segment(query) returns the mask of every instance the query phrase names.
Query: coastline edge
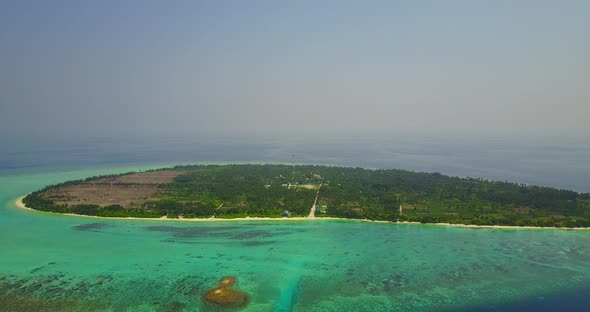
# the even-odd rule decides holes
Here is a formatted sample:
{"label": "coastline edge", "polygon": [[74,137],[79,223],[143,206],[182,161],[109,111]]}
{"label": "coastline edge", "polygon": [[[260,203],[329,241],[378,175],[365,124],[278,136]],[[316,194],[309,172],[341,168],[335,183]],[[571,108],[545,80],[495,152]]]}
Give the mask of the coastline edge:
{"label": "coastline edge", "polygon": [[84,215],[69,213],[61,213],[41,211],[26,206],[23,202],[26,194],[17,198],[14,202],[15,206],[19,208],[35,212],[57,215],[74,217],[91,218],[109,220],[127,220],[160,221],[191,222],[220,222],[243,221],[296,221],[319,220],[334,220],[360,222],[376,223],[399,224],[427,225],[453,227],[480,229],[504,229],[553,230],[590,230],[590,227],[570,228],[523,226],[484,225],[453,224],[449,223],[429,223],[411,222],[405,221],[401,222],[397,221],[374,220],[364,219],[352,219],[333,217],[317,217],[313,218],[305,217],[280,218],[260,217],[252,217],[225,219],[215,218],[174,219],[125,217],[107,217]]}

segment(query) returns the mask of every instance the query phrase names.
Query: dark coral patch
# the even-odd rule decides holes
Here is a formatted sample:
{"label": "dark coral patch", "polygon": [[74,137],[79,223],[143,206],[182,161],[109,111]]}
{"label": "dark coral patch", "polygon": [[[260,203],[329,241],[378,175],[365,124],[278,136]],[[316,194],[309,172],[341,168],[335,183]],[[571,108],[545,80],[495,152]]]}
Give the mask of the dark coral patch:
{"label": "dark coral patch", "polygon": [[104,223],[90,223],[86,224],[82,224],[75,226],[72,227],[73,230],[80,231],[99,231],[106,227],[107,225]]}
{"label": "dark coral patch", "polygon": [[273,244],[276,242],[274,241],[245,241],[241,242],[241,245],[248,246],[260,246]]}
{"label": "dark coral patch", "polygon": [[235,226],[226,226],[206,227],[202,226],[196,227],[186,227],[164,226],[149,226],[143,228],[147,231],[154,232],[160,232],[171,233],[174,237],[179,238],[187,238],[204,237],[212,233],[217,233],[239,229],[239,227]]}

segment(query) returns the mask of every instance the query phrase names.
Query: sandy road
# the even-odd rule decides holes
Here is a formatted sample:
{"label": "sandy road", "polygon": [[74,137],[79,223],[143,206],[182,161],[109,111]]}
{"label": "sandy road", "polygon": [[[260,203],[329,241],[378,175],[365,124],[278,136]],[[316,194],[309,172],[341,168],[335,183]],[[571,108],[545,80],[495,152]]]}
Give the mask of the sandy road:
{"label": "sandy road", "polygon": [[323,183],[323,181],[318,188],[317,194],[313,204],[310,210],[310,212],[307,218],[315,218],[315,209],[319,195],[320,190]]}

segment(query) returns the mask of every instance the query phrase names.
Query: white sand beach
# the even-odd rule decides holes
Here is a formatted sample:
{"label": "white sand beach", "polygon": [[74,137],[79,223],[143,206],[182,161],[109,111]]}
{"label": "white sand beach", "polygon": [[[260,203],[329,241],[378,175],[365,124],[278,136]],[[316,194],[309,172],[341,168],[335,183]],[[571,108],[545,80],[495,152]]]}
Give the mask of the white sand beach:
{"label": "white sand beach", "polygon": [[245,221],[297,221],[334,220],[358,222],[401,224],[407,224],[433,226],[460,227],[464,228],[485,229],[528,229],[537,230],[541,229],[548,230],[590,230],[590,227],[578,228],[536,227],[538,226],[513,226],[491,225],[472,225],[444,223],[431,223],[409,222],[405,221],[401,222],[396,222],[380,220],[358,219],[352,219],[333,217],[283,217],[279,218],[263,217],[248,217],[227,219],[210,217],[211,218],[191,218],[169,219],[164,216],[157,218],[118,217],[108,217],[92,216],[69,213],[63,213],[47,212],[36,210],[28,207],[23,203],[24,195],[15,200],[15,205],[19,208],[40,213],[76,217],[102,219],[129,220],[158,221],[187,222],[222,222]]}

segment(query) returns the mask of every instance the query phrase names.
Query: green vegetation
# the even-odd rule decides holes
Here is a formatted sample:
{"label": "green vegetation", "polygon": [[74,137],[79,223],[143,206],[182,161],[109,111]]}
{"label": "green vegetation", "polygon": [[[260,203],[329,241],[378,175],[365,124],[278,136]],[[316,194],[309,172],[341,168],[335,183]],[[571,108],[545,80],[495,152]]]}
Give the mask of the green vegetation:
{"label": "green vegetation", "polygon": [[[437,173],[419,173],[400,170],[369,170],[358,168],[326,168],[320,172],[326,181],[320,193],[320,203],[327,204],[329,215],[353,218],[364,218],[380,220],[393,220],[429,223],[445,222],[459,224],[530,226],[582,227],[590,227],[590,194],[581,194],[571,191],[552,188],[467,178],[450,177]],[[400,215],[400,204],[403,210]]]}
{"label": "green vegetation", "polygon": [[179,214],[193,214],[199,217],[209,217],[215,214],[218,217],[264,216],[279,217],[284,210],[289,210],[293,216],[304,216],[308,214],[315,198],[317,190],[309,189],[296,186],[305,183],[320,183],[312,179],[313,167],[298,168],[294,173],[290,166],[258,165],[232,165],[222,166],[212,165],[210,166],[190,166],[178,167],[174,169],[187,171],[187,173],[177,177],[174,182],[167,185],[164,192],[158,195],[159,199],[145,203],[144,207],[149,210],[156,210]]}
{"label": "green vegetation", "polygon": [[31,194],[24,199],[26,205],[38,210],[112,217],[160,217],[166,214],[170,219],[180,215],[186,218],[215,216],[219,218],[231,218],[249,216],[280,217],[283,210],[288,210],[292,216],[306,216],[313,204],[320,185],[318,204],[326,207],[325,213],[316,212],[316,217],[327,216],[396,221],[410,221],[426,223],[445,222],[460,224],[529,226],[590,227],[590,195],[559,189],[477,179],[450,177],[437,173],[420,173],[401,170],[379,170],[305,165],[292,167],[285,165],[207,165],[203,166],[180,166],[172,169],[183,172],[171,182],[158,187],[162,190],[144,202],[124,206],[116,204],[102,205],[97,204],[71,205],[48,199],[47,193],[64,186],[99,181],[105,177],[94,177],[80,181],[72,181],[49,187]]}

